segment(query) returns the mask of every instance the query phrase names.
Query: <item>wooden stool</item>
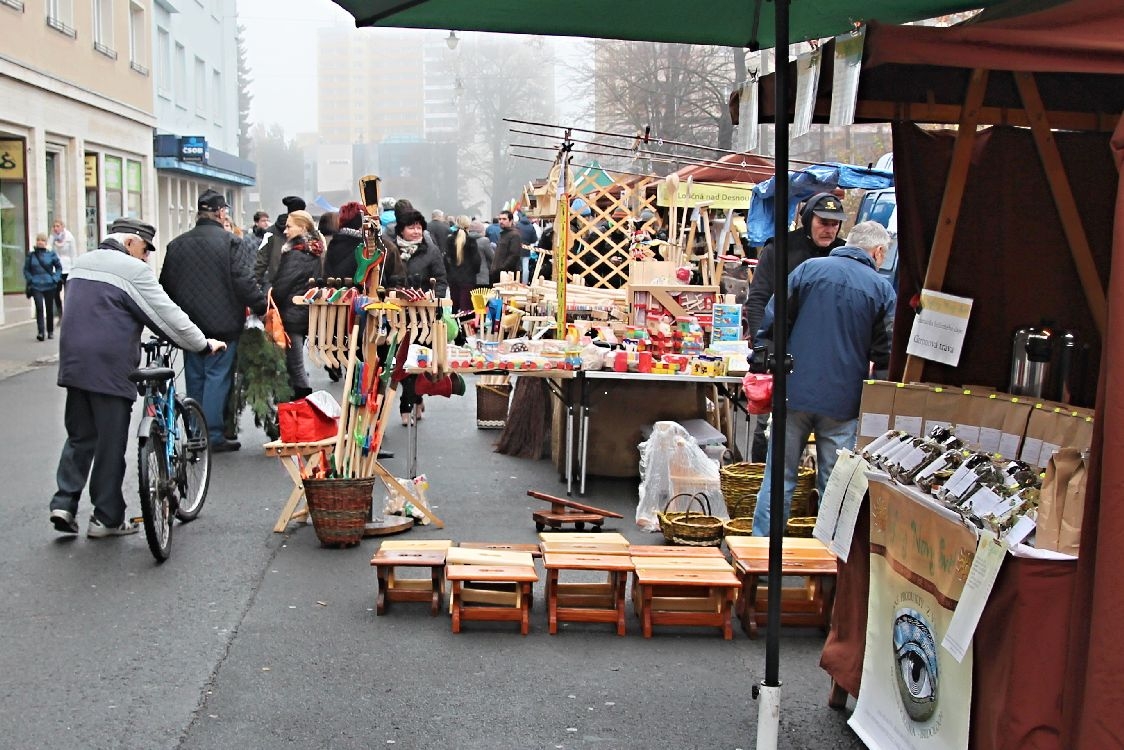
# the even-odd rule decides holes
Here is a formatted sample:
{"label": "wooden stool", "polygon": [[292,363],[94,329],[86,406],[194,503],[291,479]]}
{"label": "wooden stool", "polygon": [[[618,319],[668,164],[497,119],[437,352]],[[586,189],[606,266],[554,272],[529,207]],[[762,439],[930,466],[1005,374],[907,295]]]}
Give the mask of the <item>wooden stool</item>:
{"label": "wooden stool", "polygon": [[[538,580],[538,575],[533,566],[476,564],[455,564],[447,566],[446,576],[452,585],[452,633],[460,633],[462,620],[487,621],[519,621],[522,636],[529,632],[529,614],[533,583]],[[512,584],[518,587],[515,606],[476,606],[465,604],[463,584],[470,583],[493,583]]]}
{"label": "wooden stool", "polygon": [[542,558],[542,551],[537,544],[474,542],[462,542],[458,545],[463,549],[480,549],[519,552],[523,552],[531,554],[535,558]]}
{"label": "wooden stool", "polygon": [[[372,558],[370,564],[375,567],[378,584],[376,603],[376,615],[384,615],[391,601],[430,602],[431,616],[436,616],[441,608],[445,585],[444,573],[446,561],[446,551],[440,549],[420,550],[392,550],[380,549]],[[430,579],[396,579],[394,570],[399,567],[430,567]]]}
{"label": "wooden stool", "polygon": [[[549,634],[556,634],[559,621],[580,622],[599,622],[616,623],[618,636],[625,636],[625,577],[633,568],[631,559],[625,555],[599,554],[571,554],[546,552],[543,559],[547,574],[546,591]],[[605,583],[560,583],[558,579],[561,570],[605,571],[610,579]]]}
{"label": "wooden stool", "polygon": [[273,529],[274,533],[284,533],[291,521],[304,519],[308,514],[307,505],[298,509],[304,499],[303,479],[301,475],[303,466],[307,459],[324,450],[333,451],[336,441],[334,437],[324,440],[306,443],[284,443],[279,440],[262,445],[266,455],[278,457],[293,483],[293,488]]}
{"label": "wooden stool", "polygon": [[630,547],[627,542],[623,544],[614,541],[604,544],[581,541],[572,542],[566,541],[542,541],[539,546],[544,554],[551,553],[586,554],[615,555],[628,556],[630,552]]}
{"label": "wooden stool", "polygon": [[[782,551],[782,576],[803,576],[804,585],[782,588],[780,622],[785,625],[818,626],[825,629],[829,627],[837,570],[837,559],[819,540],[806,538],[784,537]],[[750,638],[755,638],[759,626],[767,623],[767,587],[759,585],[760,577],[768,575],[769,538],[739,536],[726,538],[733,556],[737,574],[743,583],[738,609],[743,628]]]}
{"label": "wooden stool", "polygon": [[[636,579],[640,590],[641,616],[644,638],[651,638],[653,624],[704,626],[714,626],[722,629],[724,640],[732,639],[731,613],[736,592],[741,584],[732,569],[693,570],[688,568],[686,561],[677,567],[640,567],[648,558],[634,558]],[[705,611],[681,608],[659,608],[653,605],[653,593],[656,587],[664,586],[688,589],[704,592],[698,599],[717,602],[716,608]]]}
{"label": "wooden stool", "polygon": [[[447,565],[480,565],[534,568],[534,559],[530,552],[515,551],[482,547],[469,547],[464,545],[449,549],[446,559]],[[492,605],[504,607],[516,607],[522,605],[521,588],[516,582],[474,582],[476,585],[462,586],[462,600],[467,603]],[[532,607],[532,601],[527,601],[528,610]]]}
{"label": "wooden stool", "polygon": [[585,542],[597,544],[608,544],[629,545],[628,539],[618,532],[593,533],[549,532],[544,531],[537,534],[541,542]]}
{"label": "wooden stool", "polygon": [[[719,565],[710,565],[715,569],[729,569],[724,554],[716,547],[692,547],[668,545],[634,545],[629,549],[634,566],[654,564],[658,567],[666,567],[659,559],[671,558],[675,560],[674,565],[681,567],[692,567],[695,561],[702,561],[703,567],[718,560]],[[697,590],[683,587],[669,586],[658,586],[653,588],[653,605],[656,609],[683,610],[716,610],[719,603],[713,596],[700,597]],[[632,598],[635,613],[639,619],[642,613],[642,606],[639,584],[633,574]]]}

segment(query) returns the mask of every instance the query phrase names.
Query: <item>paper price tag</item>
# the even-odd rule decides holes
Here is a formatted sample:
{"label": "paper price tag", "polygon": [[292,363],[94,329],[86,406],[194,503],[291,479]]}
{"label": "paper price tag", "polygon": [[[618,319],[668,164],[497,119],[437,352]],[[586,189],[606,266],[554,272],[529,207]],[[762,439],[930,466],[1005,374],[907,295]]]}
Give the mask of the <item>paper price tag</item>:
{"label": "paper price tag", "polygon": [[1007,545],[985,530],[980,535],[972,565],[962,593],[941,645],[958,661],[962,661],[971,643],[977,626],[1007,552]]}

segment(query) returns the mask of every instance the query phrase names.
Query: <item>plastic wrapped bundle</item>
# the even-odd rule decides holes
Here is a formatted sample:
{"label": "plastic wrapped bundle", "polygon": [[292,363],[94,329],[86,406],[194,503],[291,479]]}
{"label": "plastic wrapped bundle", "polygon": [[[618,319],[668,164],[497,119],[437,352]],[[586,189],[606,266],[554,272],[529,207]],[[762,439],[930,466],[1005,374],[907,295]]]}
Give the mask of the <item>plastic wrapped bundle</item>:
{"label": "plastic wrapped bundle", "polygon": [[[641,481],[639,487],[639,500],[636,512],[636,523],[640,528],[653,532],[661,530],[657,513],[664,510],[669,499],[681,493],[687,493],[687,497],[697,492],[704,492],[709,500],[711,515],[727,519],[729,515],[720,487],[719,465],[705,453],[681,424],[669,421],[655,422],[650,438],[639,444]],[[674,505],[666,509],[670,512],[686,510]]]}

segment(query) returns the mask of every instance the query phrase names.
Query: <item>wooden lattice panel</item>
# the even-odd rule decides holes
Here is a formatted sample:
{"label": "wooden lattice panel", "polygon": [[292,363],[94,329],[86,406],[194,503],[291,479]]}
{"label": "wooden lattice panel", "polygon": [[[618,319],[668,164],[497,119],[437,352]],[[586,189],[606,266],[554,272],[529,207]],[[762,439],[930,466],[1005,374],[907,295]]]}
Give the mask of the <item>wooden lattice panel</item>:
{"label": "wooden lattice panel", "polygon": [[[592,210],[588,217],[567,210],[572,229],[573,241],[568,259],[568,270],[571,277],[576,274],[580,276],[585,286],[601,288],[621,288],[627,284],[633,256],[632,231],[635,226],[650,233],[655,229],[655,218],[638,225],[640,212],[648,208],[654,218],[657,214],[656,193],[645,189],[651,182],[648,178],[628,187],[621,181],[605,186],[596,185],[592,176],[587,176],[574,184],[571,194],[581,198]],[[626,215],[619,219],[612,217],[615,212],[622,212]]]}

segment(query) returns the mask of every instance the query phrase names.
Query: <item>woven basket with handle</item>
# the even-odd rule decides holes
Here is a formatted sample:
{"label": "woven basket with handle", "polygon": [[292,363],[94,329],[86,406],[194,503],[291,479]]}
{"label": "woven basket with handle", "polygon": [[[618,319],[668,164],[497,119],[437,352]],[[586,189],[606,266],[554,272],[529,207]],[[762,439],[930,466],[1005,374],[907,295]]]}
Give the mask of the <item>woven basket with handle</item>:
{"label": "woven basket with handle", "polygon": [[[711,514],[709,500],[705,493],[700,492],[693,495],[682,493],[669,499],[663,511],[657,513],[663,535],[669,543],[688,546],[719,546],[723,537],[723,520]],[[689,498],[686,511],[668,512],[673,501],[683,497]],[[692,509],[696,504],[700,510],[694,513]]]}

